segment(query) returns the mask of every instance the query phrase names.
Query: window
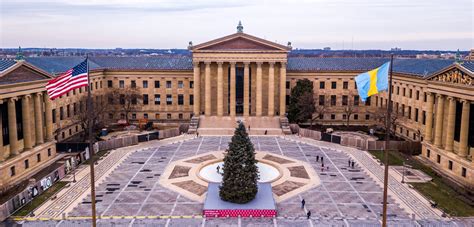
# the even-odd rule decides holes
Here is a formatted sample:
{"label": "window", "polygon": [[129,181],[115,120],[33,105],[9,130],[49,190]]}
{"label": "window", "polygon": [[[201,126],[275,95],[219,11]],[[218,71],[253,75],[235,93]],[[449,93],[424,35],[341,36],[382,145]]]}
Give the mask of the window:
{"label": "window", "polygon": [[403,91],[402,96],[405,97],[406,93],[406,88],[403,88]]}
{"label": "window", "polygon": [[73,115],[77,115],[77,103],[73,103]]}
{"label": "window", "polygon": [[119,88],[124,88],[125,86],[125,85],[123,80],[119,80]]}
{"label": "window", "polygon": [[368,114],[365,115],[365,120],[369,120],[370,119],[370,115]]}
{"label": "window", "polygon": [[37,162],[41,162],[41,155],[39,152],[36,156],[37,160]]}
{"label": "window", "polygon": [[423,115],[422,124],[425,125],[426,123],[426,111],[423,111],[422,114]]}
{"label": "window", "polygon": [[343,83],[343,89],[348,89],[348,83],[349,82],[345,81]]}
{"label": "window", "polygon": [[427,95],[428,94],[424,93],[424,102],[427,102]]}
{"label": "window", "polygon": [[124,94],[120,94],[120,99],[119,97],[120,101],[120,104],[123,105],[125,104],[125,95]]}
{"label": "window", "polygon": [[450,159],[448,162],[448,169],[451,170],[453,169],[453,163]]}
{"label": "window", "polygon": [[132,115],[132,119],[136,119],[136,113],[133,113]]}
{"label": "window", "polygon": [[427,155],[425,155],[429,158],[430,158],[430,154],[431,152],[428,148],[427,150]]}
{"label": "window", "polygon": [[155,106],[156,105],[160,105],[161,103],[161,98],[159,94],[155,94],[154,99]]}
{"label": "window", "polygon": [[334,106],[336,105],[336,95],[331,95],[331,105]]}
{"label": "window", "polygon": [[113,104],[113,100],[114,102],[113,97],[112,95],[108,95],[108,104]]}
{"label": "window", "polygon": [[102,88],[102,81],[100,81],[99,84],[100,84],[100,88]]}
{"label": "window", "polygon": [[15,176],[16,172],[15,171],[15,166],[11,166],[10,169],[10,176]]}
{"label": "window", "polygon": [[194,88],[194,81],[190,81],[189,84],[190,85],[189,88]]}
{"label": "window", "polygon": [[131,81],[131,86],[132,88],[136,88],[136,81],[134,80]]}
{"label": "window", "polygon": [[343,95],[342,98],[342,105],[344,106],[348,105],[348,96],[347,95]]}
{"label": "window", "polygon": [[170,81],[166,81],[166,88],[172,88],[172,82]]}
{"label": "window", "polygon": [[149,103],[149,101],[148,94],[144,94],[143,97],[143,103],[144,105],[148,105]]}
{"label": "window", "polygon": [[345,114],[342,115],[343,120],[346,120],[347,119],[347,115]]}
{"label": "window", "polygon": [[98,89],[98,82],[96,80],[95,85],[95,89]]}
{"label": "window", "polygon": [[160,119],[160,114],[158,113],[155,114],[155,119]]}
{"label": "window", "polygon": [[194,105],[194,95],[190,95],[189,98],[189,105]]}
{"label": "window", "polygon": [[441,163],[441,156],[439,155],[437,155],[437,163]]}
{"label": "window", "polygon": [[172,95],[167,95],[166,97],[166,101],[167,105],[172,105]]}
{"label": "window", "polygon": [[[354,97],[354,106],[358,106],[359,104],[359,97],[360,96],[356,95]],[[367,99],[366,102],[366,106],[368,102],[370,106],[369,100],[370,102],[370,99]]]}
{"label": "window", "polygon": [[336,89],[337,87],[337,82],[331,82],[331,87],[332,89]]}
{"label": "window", "polygon": [[167,115],[167,119],[171,119],[172,117],[172,116],[169,112]]}
{"label": "window", "polygon": [[412,119],[411,113],[412,111],[411,112],[412,108],[413,107],[409,106],[408,111],[408,119]]}
{"label": "window", "polygon": [[326,82],[322,81],[320,83],[320,89],[325,89],[325,83]]}
{"label": "window", "polygon": [[63,107],[60,107],[60,120],[63,120],[64,118],[64,111]]}
{"label": "window", "polygon": [[354,86],[356,90],[357,88],[357,84],[354,80]]}
{"label": "window", "polygon": [[148,119],[148,114],[146,113],[144,113],[144,119]]}
{"label": "window", "polygon": [[183,119],[183,114],[181,112],[178,116],[179,119]]}
{"label": "window", "polygon": [[400,91],[400,87],[397,86],[397,95],[399,95]]}
{"label": "window", "polygon": [[415,108],[415,114],[414,119],[415,117],[415,122],[418,122],[419,118],[418,120],[418,115],[419,111],[418,108]]}
{"label": "window", "polygon": [[323,120],[324,118],[324,114],[319,114],[319,119]]}
{"label": "window", "polygon": [[109,113],[109,115],[108,113],[109,119],[113,119],[113,113]]}
{"label": "window", "polygon": [[419,100],[419,96],[420,92],[418,91],[416,91],[416,100]]}
{"label": "window", "polygon": [[160,81],[154,81],[155,86],[154,84],[155,88],[160,88]]}
{"label": "window", "polygon": [[354,120],[358,120],[358,114],[354,114]]}
{"label": "window", "polygon": [[178,97],[178,105],[184,105],[184,96],[181,94],[179,94]]}
{"label": "window", "polygon": [[319,104],[320,106],[324,106],[325,104],[325,96],[323,95],[319,95]]}
{"label": "window", "polygon": [[24,161],[24,168],[27,169],[29,168],[29,160],[27,159],[25,160]]}
{"label": "window", "polygon": [[178,88],[183,88],[184,86],[183,81],[178,81]]}
{"label": "window", "polygon": [[56,109],[52,109],[52,123],[56,123]]}
{"label": "window", "polygon": [[68,119],[70,116],[70,105],[67,105],[66,108],[66,113]]}
{"label": "window", "polygon": [[131,102],[132,105],[136,105],[137,103],[137,97],[132,97]]}
{"label": "window", "polygon": [[51,148],[48,148],[47,154],[48,152],[48,157],[52,156],[51,155]]}
{"label": "window", "polygon": [[290,89],[290,81],[286,81],[286,89]]}
{"label": "window", "polygon": [[149,81],[145,80],[143,82],[143,88],[148,88],[148,82]]}
{"label": "window", "polygon": [[466,168],[462,167],[462,174],[461,172],[462,177],[466,177],[466,171],[467,173]]}
{"label": "window", "polygon": [[409,98],[412,98],[412,89],[409,89]]}
{"label": "window", "polygon": [[334,120],[335,118],[335,114],[331,114],[331,119]]}

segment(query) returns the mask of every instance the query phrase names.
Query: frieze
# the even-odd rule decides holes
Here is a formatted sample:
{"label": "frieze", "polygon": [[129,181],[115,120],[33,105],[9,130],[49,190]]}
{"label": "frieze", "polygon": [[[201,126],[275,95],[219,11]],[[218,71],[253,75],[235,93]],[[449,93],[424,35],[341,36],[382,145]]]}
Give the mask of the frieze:
{"label": "frieze", "polygon": [[430,80],[434,81],[445,82],[449,83],[466,85],[470,86],[474,86],[474,78],[473,78],[460,70],[456,69],[455,69],[433,77]]}

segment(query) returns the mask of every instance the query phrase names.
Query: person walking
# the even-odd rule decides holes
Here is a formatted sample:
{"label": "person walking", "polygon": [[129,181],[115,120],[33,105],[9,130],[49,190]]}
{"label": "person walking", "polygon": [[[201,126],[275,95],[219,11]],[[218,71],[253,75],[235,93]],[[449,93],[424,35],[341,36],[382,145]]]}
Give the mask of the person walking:
{"label": "person walking", "polygon": [[321,167],[325,168],[324,167],[324,163],[323,161]]}
{"label": "person walking", "polygon": [[304,209],[305,203],[306,203],[304,199],[301,201],[301,208]]}
{"label": "person walking", "polygon": [[264,135],[267,135],[267,130],[265,130],[264,133]]}
{"label": "person walking", "polygon": [[323,162],[323,156],[321,156],[321,162]]}
{"label": "person walking", "polygon": [[351,163],[352,170],[354,167],[355,162],[353,160]]}
{"label": "person walking", "polygon": [[349,158],[348,163],[348,167],[352,166],[351,165],[351,160]]}
{"label": "person walking", "polygon": [[311,211],[308,210],[307,215],[307,219],[310,219],[311,215]]}
{"label": "person walking", "polygon": [[316,156],[316,161],[319,162],[319,155]]}

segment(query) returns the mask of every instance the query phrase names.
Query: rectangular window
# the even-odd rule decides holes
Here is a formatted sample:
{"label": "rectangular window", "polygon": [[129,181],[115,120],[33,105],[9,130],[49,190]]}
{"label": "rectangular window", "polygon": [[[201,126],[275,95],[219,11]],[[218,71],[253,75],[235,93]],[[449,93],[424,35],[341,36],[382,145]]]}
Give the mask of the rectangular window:
{"label": "rectangular window", "polygon": [[144,119],[148,119],[148,114],[146,113],[144,113]]}
{"label": "rectangular window", "polygon": [[39,152],[37,155],[37,162],[41,162],[41,155]]}
{"label": "rectangular window", "polygon": [[412,115],[411,117],[412,113],[411,115],[412,111],[411,112],[412,108],[413,107],[409,106],[408,111],[408,119],[412,119]]}
{"label": "rectangular window", "polygon": [[56,123],[56,109],[52,109],[52,123]]}
{"label": "rectangular window", "polygon": [[132,88],[136,88],[136,81],[135,80],[131,80],[131,86]]}
{"label": "rectangular window", "polygon": [[27,159],[25,160],[24,161],[24,168],[27,169],[29,168],[29,160]]}
{"label": "rectangular window", "polygon": [[132,105],[137,105],[137,98],[136,97],[132,97],[131,102]]}
{"label": "rectangular window", "polygon": [[178,88],[183,88],[184,86],[184,85],[183,81],[178,81]]}
{"label": "rectangular window", "polygon": [[48,148],[47,154],[48,152],[48,157],[50,157],[52,153],[51,152],[51,148]]}
{"label": "rectangular window", "polygon": [[397,95],[401,94],[400,93],[400,87],[397,86]]}
{"label": "rectangular window", "polygon": [[325,83],[326,82],[322,81],[320,83],[320,89],[325,89]]}
{"label": "rectangular window", "polygon": [[331,114],[331,119],[334,120],[335,118],[335,114]]}
{"label": "rectangular window", "polygon": [[354,120],[358,120],[358,114],[354,114]]}
{"label": "rectangular window", "polygon": [[15,169],[15,166],[11,166],[10,169],[10,174],[11,178],[13,175],[14,177],[16,173]]}
{"label": "rectangular window", "polygon": [[334,106],[336,105],[336,95],[331,95],[331,105]]}
{"label": "rectangular window", "polygon": [[427,102],[427,95],[428,94],[424,93],[424,102]]}
{"label": "rectangular window", "polygon": [[148,94],[143,94],[143,103],[144,105],[148,105],[149,103]]}
{"label": "rectangular window", "polygon": [[343,95],[342,98],[342,105],[344,106],[348,105],[348,96],[347,95]]}
{"label": "rectangular window", "polygon": [[109,113],[108,115],[110,120],[111,119],[112,121],[113,117],[113,113]]}
{"label": "rectangular window", "polygon": [[418,91],[416,91],[416,100],[419,100],[419,96],[420,92]]}
{"label": "rectangular window", "polygon": [[156,105],[160,105],[161,103],[161,98],[159,94],[155,94],[154,99],[155,106]]}
{"label": "rectangular window", "polygon": [[166,81],[166,88],[172,88],[172,82],[170,81]]}
{"label": "rectangular window", "polygon": [[466,172],[467,172],[466,168],[462,167],[462,174],[461,172],[462,177],[466,177]]}
{"label": "rectangular window", "polygon": [[355,84],[354,88],[357,89],[357,84],[354,80],[354,86]]}
{"label": "rectangular window", "polygon": [[160,81],[155,81],[157,80],[154,81],[155,87],[156,88],[160,88]]}
{"label": "rectangular window", "polygon": [[114,102],[113,95],[108,95],[108,104],[113,104],[114,103],[113,100]]}
{"label": "rectangular window", "polygon": [[189,98],[189,105],[194,105],[194,95],[190,95]]}
{"label": "rectangular window", "polygon": [[[359,104],[359,97],[360,96],[356,95],[354,97],[354,106],[358,106]],[[367,104],[367,102],[371,99],[367,99],[366,106]],[[370,103],[369,104],[370,106]]]}
{"label": "rectangular window", "polygon": [[119,88],[124,88],[125,86],[125,85],[123,80],[119,80]]}
{"label": "rectangular window", "polygon": [[132,115],[132,119],[134,119],[135,121],[136,117],[136,113],[133,113]]}
{"label": "rectangular window", "polygon": [[320,106],[324,106],[325,104],[325,96],[323,95],[319,95],[319,104]]}
{"label": "rectangular window", "polygon": [[172,105],[172,95],[167,95],[166,97],[166,101],[167,105]]}
{"label": "rectangular window", "polygon": [[370,114],[366,114],[365,116],[365,120],[369,120],[370,118]]}
{"label": "rectangular window", "polygon": [[194,88],[194,81],[190,81],[189,86],[190,84],[189,88]]}
{"label": "rectangular window", "polygon": [[331,82],[331,89],[336,89],[337,87],[337,82]]}
{"label": "rectangular window", "polygon": [[63,107],[60,107],[60,120],[63,120],[64,118],[64,111]]}
{"label": "rectangular window", "polygon": [[149,81],[145,80],[143,82],[143,88],[148,88],[148,82]]}
{"label": "rectangular window", "polygon": [[66,108],[66,115],[68,119],[70,116],[70,105],[67,105]]}
{"label": "rectangular window", "polygon": [[409,98],[412,98],[412,89],[409,89]]}
{"label": "rectangular window", "polygon": [[342,115],[343,120],[346,120],[347,119],[347,115],[345,114]]}
{"label": "rectangular window", "polygon": [[437,163],[441,163],[441,156],[439,155],[437,155]]}
{"label": "rectangular window", "polygon": [[423,112],[422,116],[423,114],[422,124],[425,125],[426,123],[426,111],[423,111]]}
{"label": "rectangular window", "polygon": [[184,105],[184,96],[181,94],[179,94],[178,97],[178,105]]}
{"label": "rectangular window", "polygon": [[158,113],[155,114],[155,119],[160,119],[160,114]]}
{"label": "rectangular window", "polygon": [[172,119],[172,116],[169,112],[167,115],[167,119]]}
{"label": "rectangular window", "polygon": [[403,88],[403,92],[402,96],[405,97],[406,93],[406,88]]}
{"label": "rectangular window", "polygon": [[286,89],[290,89],[290,81],[286,81]]}
{"label": "rectangular window", "polygon": [[345,81],[343,83],[343,89],[348,89],[348,83],[349,82]]}
{"label": "rectangular window", "polygon": [[178,116],[179,119],[183,119],[183,114],[181,113],[179,113]]}
{"label": "rectangular window", "polygon": [[123,105],[125,104],[125,95],[124,94],[120,94],[120,104]]}
{"label": "rectangular window", "polygon": [[453,163],[450,159],[448,162],[448,166],[449,170],[452,170],[453,168]]}
{"label": "rectangular window", "polygon": [[427,150],[427,157],[430,158],[430,154],[431,152],[428,148]]}
{"label": "rectangular window", "polygon": [[418,120],[418,115],[419,111],[418,108],[415,108],[415,114],[414,119],[415,117],[415,122],[418,122],[419,118]]}

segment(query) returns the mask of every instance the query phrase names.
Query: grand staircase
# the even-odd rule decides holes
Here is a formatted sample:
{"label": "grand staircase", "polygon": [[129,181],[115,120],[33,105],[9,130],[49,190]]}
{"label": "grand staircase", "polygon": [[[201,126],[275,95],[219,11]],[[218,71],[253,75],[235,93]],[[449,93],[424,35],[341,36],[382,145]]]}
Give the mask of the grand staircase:
{"label": "grand staircase", "polygon": [[197,130],[200,135],[233,135],[235,129],[239,121],[242,121],[247,129],[248,133],[251,135],[283,135],[279,117],[269,117],[265,116],[259,117],[239,117],[241,116],[233,117],[225,116],[221,117],[215,116],[200,116],[199,122],[199,126]]}

